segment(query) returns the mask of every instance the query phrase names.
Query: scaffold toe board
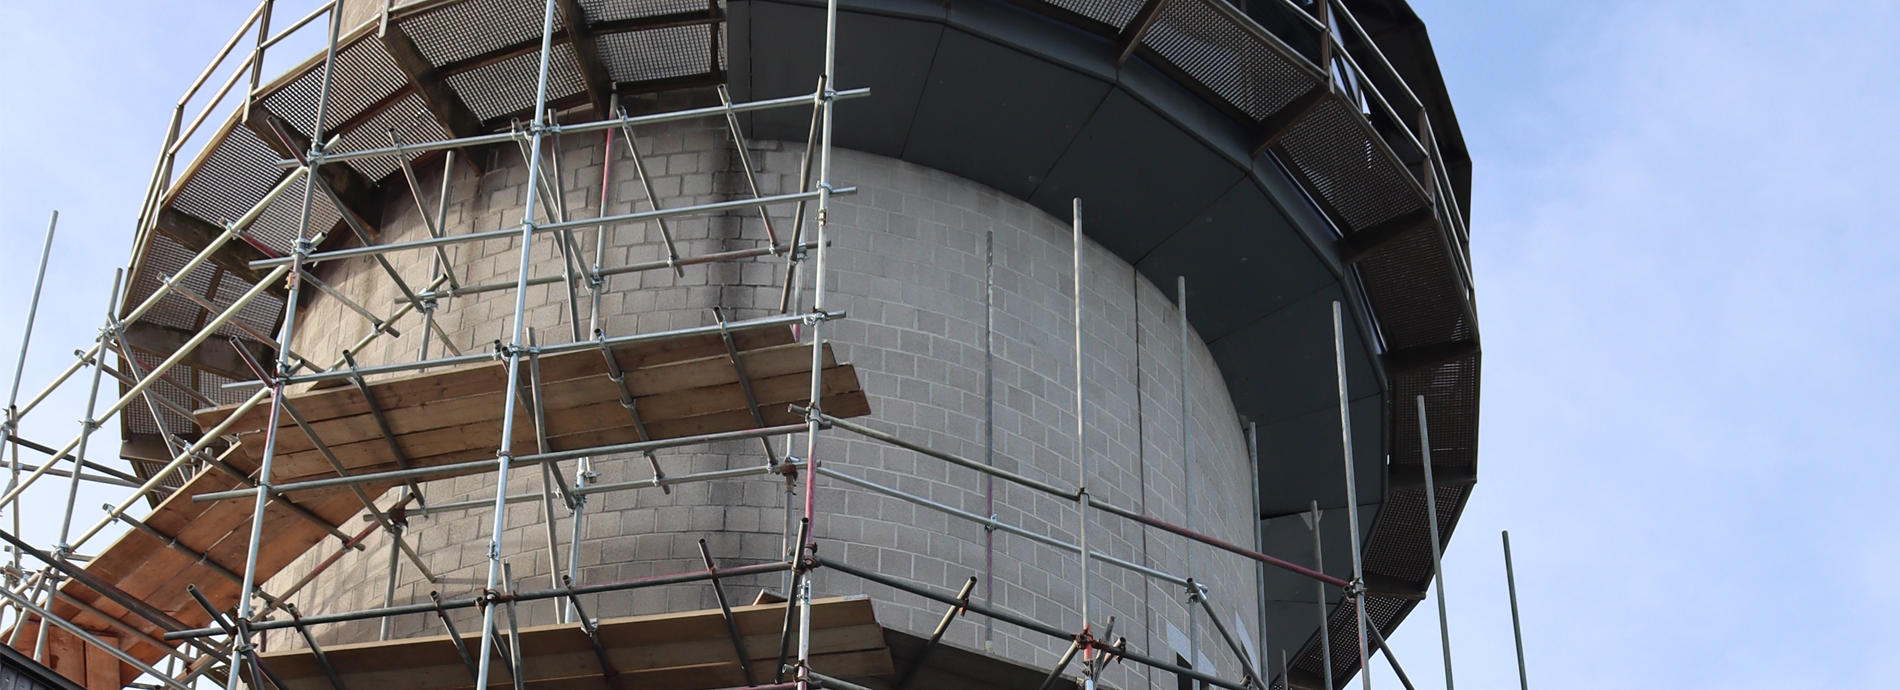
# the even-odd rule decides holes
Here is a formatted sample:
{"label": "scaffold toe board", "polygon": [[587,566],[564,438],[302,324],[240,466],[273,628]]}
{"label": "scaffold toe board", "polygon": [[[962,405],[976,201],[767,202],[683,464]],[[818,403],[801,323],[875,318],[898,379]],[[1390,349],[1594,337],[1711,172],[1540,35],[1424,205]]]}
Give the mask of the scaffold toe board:
{"label": "scaffold toe board", "polygon": [[[602,620],[597,627],[600,642],[623,687],[647,690],[702,690],[745,686],[746,678],[720,609]],[[325,659],[346,687],[424,690],[458,690],[475,686],[466,666],[447,634],[428,637],[322,647]],[[894,665],[870,600],[859,596],[813,600],[812,607],[812,669],[833,677],[858,678],[892,674]],[[525,687],[537,690],[598,689],[605,687],[601,665],[586,632],[578,622],[523,628],[518,637]],[[770,681],[769,669],[777,662],[784,603],[734,607],[731,612],[745,643],[750,666],[764,680]],[[321,663],[309,649],[274,651],[262,656],[263,663],[288,685],[284,690],[329,690],[333,687]],[[491,687],[512,687],[513,679],[502,670],[489,679]],[[480,634],[462,635],[469,649],[478,648]]]}

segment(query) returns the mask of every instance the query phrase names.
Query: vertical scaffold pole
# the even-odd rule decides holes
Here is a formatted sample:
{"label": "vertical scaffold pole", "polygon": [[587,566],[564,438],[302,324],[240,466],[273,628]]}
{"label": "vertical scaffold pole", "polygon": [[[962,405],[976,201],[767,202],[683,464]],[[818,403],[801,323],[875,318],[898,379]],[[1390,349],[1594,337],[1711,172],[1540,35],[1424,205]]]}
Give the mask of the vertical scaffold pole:
{"label": "vertical scaffold pole", "polygon": [[1453,668],[1449,636],[1446,591],[1443,577],[1442,548],[1436,504],[1437,494],[1433,475],[1425,395],[1420,395],[1416,397],[1422,465],[1425,484],[1428,531],[1431,542],[1436,595],[1446,686],[1446,690],[1454,690],[1453,679]]}
{"label": "vertical scaffold pole", "polygon": [[[1268,678],[1271,672],[1268,657],[1267,625],[1268,617],[1265,593],[1266,564],[1255,562],[1256,586],[1254,590],[1256,600],[1256,613],[1259,635],[1254,662],[1257,677]],[[1259,459],[1257,425],[1249,420],[1246,424],[1246,432],[1250,465],[1253,471],[1252,499],[1253,511],[1251,518],[1254,534],[1254,550],[1266,553],[1261,516],[1261,496],[1260,492],[1261,468]]]}
{"label": "vertical scaffold pole", "polygon": [[[27,318],[22,334],[22,342],[3,423],[0,427],[0,431],[4,431],[6,445],[10,448],[10,475],[7,491],[11,494],[20,481],[20,467],[18,443],[12,438],[18,430],[17,400],[30,340],[35,321],[46,270],[57,226],[58,212],[54,210],[49,224],[38,269]],[[21,534],[19,498],[16,494],[10,510],[12,517],[14,534]],[[19,572],[22,554],[16,549],[13,553],[13,572]]]}
{"label": "vertical scaffold pole", "polygon": [[1358,648],[1362,686],[1366,690],[1371,689],[1364,582],[1360,552],[1355,472],[1343,331],[1343,317],[1340,303],[1335,300],[1332,304],[1336,362],[1347,495],[1346,515],[1348,519],[1350,556],[1353,570],[1353,578],[1348,595],[1354,600]]}
{"label": "vertical scaffold pole", "polygon": [[124,273],[122,269],[115,271],[106,313],[107,327],[101,329],[99,337],[101,346],[94,361],[94,371],[88,395],[85,416],[80,422],[82,427],[80,439],[75,452],[67,499],[55,552],[62,559],[72,551],[69,542],[73,513],[75,509],[82,468],[85,462],[90,436],[100,426],[94,418],[99,389],[105,366],[106,346],[114,334],[110,327],[117,305]]}
{"label": "vertical scaffold pole", "polygon": [[[1179,391],[1181,407],[1180,414],[1182,434],[1182,463],[1185,499],[1184,506],[1186,522],[1189,530],[1198,530],[1195,519],[1195,496],[1192,461],[1192,419],[1188,377],[1189,358],[1186,280],[1184,276],[1177,276],[1177,308],[1180,352]],[[1198,604],[1201,596],[1196,579],[1195,588],[1188,592],[1188,623],[1189,657],[1186,666],[1197,667],[1200,657],[1200,613]],[[1187,576],[1193,581],[1197,576],[1194,541],[1190,540],[1186,545]]]}
{"label": "vertical scaffold pole", "polygon": [[506,524],[507,481],[511,463],[516,412],[518,404],[521,356],[525,327],[525,315],[535,224],[535,215],[540,177],[543,136],[547,115],[547,98],[556,0],[545,2],[534,116],[531,125],[527,183],[519,247],[520,252],[511,338],[508,348],[504,407],[496,479],[496,494],[493,509],[493,523],[488,548],[488,566],[484,596],[482,631],[476,688],[487,688],[494,654],[497,604],[493,601],[502,572],[501,541]]}
{"label": "vertical scaffold pole", "polygon": [[[816,234],[817,254],[814,276],[813,317],[810,321],[812,340],[811,377],[807,415],[806,469],[803,513],[805,528],[795,555],[795,570],[805,570],[806,554],[814,550],[818,526],[815,519],[815,488],[820,462],[816,450],[821,417],[823,362],[823,316],[826,308],[829,207],[832,190],[832,155],[834,86],[838,0],[828,0],[826,5],[822,89],[817,95],[819,111],[819,174],[817,184]],[[804,575],[793,579],[799,591],[793,594],[799,610],[795,683],[798,690],[810,690],[812,682],[810,634],[812,622],[812,577]]]}
{"label": "vertical scaffold pole", "polygon": [[271,498],[272,469],[277,447],[285,378],[291,372],[291,345],[294,336],[304,260],[312,248],[308,238],[313,207],[319,181],[318,171],[324,151],[324,133],[342,20],[341,7],[334,5],[330,8],[325,57],[312,134],[305,185],[300,207],[297,241],[292,248],[292,261],[286,274],[287,290],[283,321],[277,344],[277,368],[271,386],[271,403],[258,476],[253,518],[238,601],[238,638],[234,641],[226,684],[227,690],[238,690],[243,660],[252,648],[247,624],[254,616],[253,595],[256,589],[256,571],[267,506]]}
{"label": "vertical scaffold pole", "polygon": [[1512,615],[1514,638],[1519,670],[1521,690],[1528,690],[1527,670],[1521,632],[1521,624],[1517,600],[1508,529],[1501,532],[1509,598]]}
{"label": "vertical scaffold pole", "polygon": [[[1089,538],[1089,505],[1088,482],[1090,471],[1089,457],[1086,447],[1083,302],[1084,298],[1083,260],[1084,240],[1081,200],[1077,198],[1072,201],[1073,246],[1074,338],[1075,395],[1075,449],[1078,465],[1077,490],[1076,494],[1079,514],[1078,540],[1080,561],[1081,595],[1080,610],[1084,631],[1088,630],[1091,622],[1091,591],[1090,582],[1091,558]],[[1095,665],[1085,661],[1087,690],[1093,690]]]}
{"label": "vertical scaffold pole", "polygon": [[[994,438],[995,424],[993,335],[994,331],[994,231],[987,231],[985,245],[984,344],[985,446],[985,465],[994,467]],[[984,600],[987,605],[995,605],[994,574],[995,529],[985,529],[985,567]],[[995,476],[984,473],[985,516],[995,516]],[[994,619],[986,616],[984,620],[984,652],[992,652],[994,644]]]}
{"label": "vertical scaffold pole", "polygon": [[[1318,608],[1318,636],[1322,654],[1321,673],[1324,690],[1334,690],[1334,680],[1332,670],[1333,657],[1330,644],[1330,618],[1327,605],[1326,583],[1315,580],[1316,600]],[[1323,542],[1320,527],[1322,515],[1316,500],[1310,502],[1310,524],[1313,534],[1313,550],[1316,571],[1324,573],[1325,569],[1323,558]]]}

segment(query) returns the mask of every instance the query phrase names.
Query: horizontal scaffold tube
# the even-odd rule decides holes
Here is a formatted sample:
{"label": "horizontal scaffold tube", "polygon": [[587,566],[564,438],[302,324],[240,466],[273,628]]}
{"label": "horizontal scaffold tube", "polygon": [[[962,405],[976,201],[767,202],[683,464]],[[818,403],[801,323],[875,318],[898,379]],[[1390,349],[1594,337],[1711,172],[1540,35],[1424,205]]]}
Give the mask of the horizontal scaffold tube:
{"label": "horizontal scaffold tube", "polygon": [[[773,562],[718,569],[717,573],[701,569],[688,572],[516,593],[493,595],[496,603],[531,601],[546,599],[566,599],[574,596],[705,581],[715,577],[726,578],[776,573],[791,569],[790,562]],[[380,618],[391,616],[434,612],[440,609],[478,608],[482,603],[482,596],[471,597],[379,608],[323,615],[305,616],[298,620],[270,620],[253,623],[248,626],[251,632]],[[164,639],[173,641],[223,635],[223,628],[199,628],[165,633]]]}
{"label": "horizontal scaffold tube", "polygon": [[[607,216],[533,225],[532,232],[538,234],[602,225],[610,225],[710,213],[817,199],[823,192],[811,191],[763,197],[758,197],[680,207],[658,209]],[[400,251],[448,246],[495,239],[517,239],[525,226],[513,226],[508,228],[400,242],[372,245],[310,254],[302,259],[308,263],[365,256],[376,256]],[[290,264],[296,257],[285,256],[252,261],[247,265],[259,269]],[[831,195],[847,195],[856,193],[855,186],[832,190]]]}
{"label": "horizontal scaffold tube", "polygon": [[[500,132],[498,133],[341,153],[324,154],[315,163],[332,163],[400,154],[408,154],[507,142],[528,135],[523,132]],[[542,126],[542,131],[551,134],[570,134],[709,117],[723,117],[729,110],[724,105],[646,115],[612,118],[580,124]],[[732,112],[746,112],[813,104],[820,94],[804,94],[731,105]],[[832,93],[832,99],[843,100],[870,96],[870,88],[857,88]],[[296,159],[277,160],[278,167],[289,167],[301,165]]]}
{"label": "horizontal scaffold tube", "polygon": [[[307,168],[298,168],[268,192],[249,212],[228,227],[169,277],[161,280],[157,288],[136,307],[118,320],[124,323],[134,323],[159,304],[191,274],[209,260],[227,243],[238,236],[264,212],[276,198],[288,189],[305,174]],[[26,415],[83,366],[97,356],[104,346],[102,341],[80,354],[73,363],[15,413],[16,420]]]}
{"label": "horizontal scaffold tube", "polygon": [[[594,274],[602,277],[659,269],[782,254],[790,248],[786,244],[771,245],[773,246],[723,252],[690,257],[683,257],[676,261],[668,260],[659,260],[635,263],[623,266],[601,268]],[[418,299],[434,299],[516,289],[518,282],[510,281],[422,292],[417,294]],[[547,275],[530,278],[526,284],[531,286],[558,283],[567,278],[559,275]],[[803,250],[816,248],[815,242],[804,242],[800,246]],[[407,298],[396,298],[396,303],[407,303]]]}
{"label": "horizontal scaffold tube", "polygon": [[[1090,507],[1153,527],[1328,584],[1343,588],[1349,585],[1347,581],[1253,550],[1097,500],[1092,496],[1088,499]],[[1072,501],[1077,500],[1077,494],[1028,477],[905,441],[895,436],[844,420],[820,413],[819,418],[829,425],[852,432],[996,477],[1061,498]],[[794,412],[805,413],[805,407],[793,406]]]}
{"label": "horizontal scaffold tube", "polygon": [[[97,424],[108,420],[140,397],[143,392],[159,381],[161,376],[174,366],[188,357],[198,346],[211,337],[259,295],[263,293],[271,282],[282,277],[289,270],[285,267],[279,267],[247,291],[221,313],[207,323],[172,354],[153,368],[138,384],[128,387],[120,399],[108,407],[77,436],[51,455],[57,459],[75,450],[79,444],[98,428]],[[0,504],[10,502],[47,472],[56,463],[47,462],[0,498]]]}
{"label": "horizontal scaffold tube", "polygon": [[[853,476],[847,475],[826,467],[820,467],[818,471],[821,475],[935,510],[990,528],[1017,535],[1046,545],[1073,553],[1080,553],[1080,546],[998,520],[994,516],[986,517]],[[1184,587],[1189,584],[1187,579],[1091,549],[1091,557],[1145,576]]]}
{"label": "horizontal scaffold tube", "polygon": [[[672,476],[600,484],[577,487],[570,490],[574,495],[583,496],[627,490],[668,487],[691,483],[740,478],[765,474],[777,474],[788,469],[801,469],[805,466],[801,461],[773,466],[761,465]],[[406,514],[418,517],[449,511],[493,507],[493,499],[479,499],[432,505],[409,509]],[[536,492],[511,495],[504,500],[508,504],[544,501],[543,494]]]}
{"label": "horizontal scaffold tube", "polygon": [[[587,456],[636,452],[719,441],[747,439],[793,433],[806,429],[805,424],[795,424],[667,439],[516,456],[511,458],[510,464],[517,467],[570,459]],[[487,470],[499,466],[500,459],[449,464],[439,466],[337,477],[271,486],[272,495],[282,495],[295,492],[382,481],[422,478],[438,475]],[[201,493],[191,497],[195,503],[256,497],[257,489],[242,489],[230,491]]]}
{"label": "horizontal scaffold tube", "polygon": [[[331,380],[347,380],[359,376],[371,376],[466,364],[482,363],[502,359],[496,353],[477,353],[404,363],[396,363],[291,376],[285,379],[286,385]],[[714,325],[541,346],[534,349],[537,354],[545,356],[570,352],[595,350],[604,345],[609,347],[676,337],[721,334],[722,326]],[[845,310],[821,313],[787,314],[726,323],[723,328],[729,332],[803,323],[816,319],[829,320],[847,318]],[[225,383],[225,388],[245,388],[263,385],[260,380]]]}
{"label": "horizontal scaffold tube", "polygon": [[[1077,634],[973,602],[964,602],[952,595],[936,592],[919,585],[868,571],[820,556],[812,556],[818,565],[881,584],[950,606],[957,606],[987,617],[1063,640],[1074,640]],[[1115,650],[1116,654],[1125,659],[1231,690],[1249,690],[1246,686],[1188,668],[1169,663],[1134,652]]]}

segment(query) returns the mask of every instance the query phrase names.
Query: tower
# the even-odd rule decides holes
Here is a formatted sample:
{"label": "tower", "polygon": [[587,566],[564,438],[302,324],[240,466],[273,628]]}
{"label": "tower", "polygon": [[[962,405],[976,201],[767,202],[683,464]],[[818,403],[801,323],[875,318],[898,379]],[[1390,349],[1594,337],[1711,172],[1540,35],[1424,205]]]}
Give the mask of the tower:
{"label": "tower", "polygon": [[[333,30],[323,54],[257,87],[215,132],[178,117],[156,172],[122,301],[122,452],[143,479],[171,488],[134,527],[95,558],[52,612],[109,634],[147,665],[167,655],[158,638],[223,639],[206,607],[251,619],[234,637],[263,641],[251,665],[298,687],[375,684],[648,683],[694,690],[794,682],[832,687],[1047,687],[1044,677],[1133,689],[1179,682],[1321,688],[1355,674],[1374,639],[1405,617],[1433,574],[1427,502],[1447,535],[1475,477],[1478,341],[1465,228],[1469,165],[1422,26],[1403,2],[859,2],[830,5],[782,0],[699,3],[458,0],[390,6],[352,2],[296,31]],[[113,587],[182,625],[172,629],[104,590]],[[1421,412],[1438,474],[1425,479]],[[186,164],[173,157],[196,135],[205,152]],[[256,484],[285,492],[265,505]]]}

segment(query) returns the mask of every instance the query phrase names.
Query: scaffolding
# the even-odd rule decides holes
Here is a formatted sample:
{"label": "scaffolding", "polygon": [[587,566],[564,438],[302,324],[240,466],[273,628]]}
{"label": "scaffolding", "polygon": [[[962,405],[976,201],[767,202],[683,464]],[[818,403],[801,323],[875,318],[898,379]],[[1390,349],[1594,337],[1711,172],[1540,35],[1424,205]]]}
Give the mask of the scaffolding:
{"label": "scaffolding", "polygon": [[[829,323],[849,316],[829,307],[827,262],[832,200],[856,190],[835,183],[832,163],[834,107],[870,91],[834,85],[838,1],[826,3],[823,70],[810,94],[737,103],[719,86],[719,105],[633,116],[588,76],[588,99],[608,104],[596,122],[561,123],[549,91],[557,35],[577,44],[587,31],[572,0],[546,0],[536,36],[535,94],[527,122],[501,133],[469,133],[444,126],[438,138],[409,141],[391,126],[387,146],[340,146],[345,132],[327,131],[344,21],[334,1],[272,35],[272,0],[261,2],[175,109],[138,222],[141,242],[162,223],[173,161],[236,83],[249,76],[244,118],[252,117],[266,49],[322,17],[327,31],[308,135],[267,117],[286,173],[245,211],[207,233],[202,248],[150,288],[116,285],[98,341],[42,390],[18,405],[20,377],[40,295],[37,282],[4,424],[11,477],[0,503],[13,512],[12,559],[0,612],[12,611],[11,636],[34,628],[41,657],[53,626],[168,687],[186,689],[202,676],[256,688],[293,686],[259,654],[258,634],[292,629],[305,641],[316,674],[337,690],[351,670],[334,665],[310,630],[347,621],[380,620],[415,614],[439,616],[476,688],[505,675],[521,688],[527,668],[515,604],[553,599],[595,657],[591,672],[610,688],[623,687],[600,624],[585,614],[582,595],[691,583],[711,583],[743,686],[755,690],[864,689],[813,665],[814,611],[828,605],[813,593],[811,572],[824,567],[949,607],[896,687],[908,685],[956,616],[968,612],[1069,645],[1041,686],[1047,690],[1080,658],[1081,687],[1092,690],[1106,665],[1125,660],[1227,690],[1291,688],[1285,656],[1276,675],[1263,649],[1245,649],[1212,608],[1216,593],[1195,577],[1196,550],[1212,549],[1311,579],[1318,587],[1321,644],[1329,642],[1327,603],[1336,592],[1353,602],[1359,669],[1377,648],[1398,666],[1367,614],[1356,511],[1349,510],[1353,577],[1345,579],[1221,539],[1175,524],[1100,499],[1091,491],[1085,415],[1082,200],[1073,205],[1075,483],[1051,483],[907,440],[850,419],[868,413],[849,367],[832,357],[824,336]],[[972,600],[977,576],[957,592],[939,591],[820,554],[815,526],[820,475],[1073,555],[1080,561],[1081,628],[1066,629]],[[579,583],[576,552],[589,496],[743,477],[777,477],[787,483],[784,561],[722,568],[701,540],[705,569],[640,579]],[[609,335],[600,320],[602,287],[611,276],[762,258],[785,260],[778,315],[658,332]],[[820,459],[818,440],[826,432],[843,432],[935,459],[1072,505],[1080,527],[1073,542],[871,481]],[[1208,622],[1242,672],[1232,679],[1135,650],[1092,608],[1091,575],[1095,562],[1177,588],[1192,625]],[[634,137],[637,127],[697,119],[722,120],[740,155],[749,197],[662,209]],[[492,511],[483,587],[473,596],[395,605],[395,576],[403,561],[436,580],[404,534],[407,516],[471,509]],[[165,595],[194,602],[209,624],[190,626],[105,574],[79,564],[109,561],[110,550],[86,557],[81,550],[116,523],[143,535],[224,583]],[[447,228],[448,188],[458,154],[491,145],[518,146],[528,164],[523,217],[513,228],[453,233]],[[499,403],[470,447],[423,456],[406,450],[389,390],[421,382],[476,387]],[[728,427],[686,430],[639,402],[659,393],[635,381],[678,362],[634,357],[642,347],[681,349],[723,362],[715,378],[743,401]],[[636,168],[650,210],[607,214],[568,218],[556,138],[601,135],[608,168],[619,136]],[[377,530],[392,540],[383,607],[303,616],[289,600]],[[811,125],[798,192],[761,194],[739,119],[744,113],[810,107]],[[384,243],[352,213],[336,170],[351,164],[400,170],[430,237]],[[1324,92],[1402,120],[1335,35],[1372,43],[1341,3],[1287,9],[1320,31]],[[240,569],[182,543],[179,532],[127,514],[140,501],[185,512],[248,504]],[[292,350],[306,289],[318,290],[371,324],[371,331],[325,366]],[[460,352],[436,319],[441,301],[512,290],[511,332],[489,352]],[[107,419],[143,412],[160,428],[166,458],[131,475],[87,460],[90,437]],[[1090,524],[1104,515],[1187,540],[1189,572],[1172,574],[1092,547]],[[540,503],[546,517],[550,586],[518,591],[502,557],[509,503]],[[756,210],[768,236],[759,248],[689,255],[678,250],[668,219]],[[609,434],[556,444],[548,413],[559,410],[562,383],[583,378],[612,383],[600,391],[619,408]],[[57,448],[19,437],[20,420],[88,366],[92,368],[84,420],[73,438]],[[766,613],[729,605],[721,579],[769,574],[786,578],[776,650],[749,649],[740,631]],[[1449,187],[1422,102],[1404,89],[1418,126],[1397,131],[1425,162],[1414,181],[1434,203],[1429,218],[1465,238],[1455,199],[1431,191]],[[207,315],[162,360],[139,356],[127,329],[170,298],[189,299]],[[760,439],[766,463],[742,468],[668,476],[653,451],[713,442]],[[354,301],[309,270],[317,262],[373,259],[402,295],[387,314]],[[47,475],[69,480],[58,540],[48,551],[21,540],[21,496]],[[512,282],[464,284],[445,248],[499,238],[514,241],[519,261]],[[310,572],[283,592],[261,588],[282,564],[259,563],[264,545],[294,532],[297,557],[332,537],[341,543]],[[574,332],[571,342],[542,345],[525,320],[531,286],[561,284]],[[610,266],[602,259],[609,227],[652,222],[664,242],[664,259]],[[361,365],[352,356],[412,315],[420,320],[421,355],[417,361]],[[222,345],[232,348],[242,376],[223,377],[216,396],[177,379],[187,358]],[[1332,310],[1348,506],[1357,504],[1341,304]],[[419,481],[472,474],[497,476],[492,500],[428,504]],[[73,536],[74,504],[81,481],[134,489],[95,524]],[[198,116],[182,127],[187,104],[252,29],[256,46]],[[641,453],[653,471],[649,480],[589,484],[592,457]],[[288,203],[297,210],[288,253],[274,251],[253,227]],[[441,153],[444,179],[438,208],[429,209],[412,162],[423,153]],[[403,251],[434,254],[430,278],[416,289],[384,257]],[[212,267],[256,278],[222,306],[219,288],[193,288]],[[561,274],[534,276],[529,253],[542,241],[553,242],[564,261]],[[482,621],[469,649],[446,612],[479,609]],[[509,494],[510,469],[540,466],[540,491]],[[563,574],[554,530],[557,506],[571,512],[573,528]],[[1188,416],[1186,289],[1180,282],[1183,419]],[[342,438],[326,422],[346,416],[367,420],[373,432]],[[1422,394],[1416,411],[1427,487],[1433,487]],[[274,338],[251,318],[261,306],[282,306]],[[143,657],[77,622],[82,616],[128,638]],[[165,434],[167,413],[198,423],[200,435]],[[766,209],[793,206],[793,225],[783,239]],[[99,386],[107,373],[122,384],[122,394],[99,409]],[[1166,3],[1150,3],[1134,38],[1136,44]],[[385,8],[376,35],[403,36]],[[591,265],[574,234],[596,232]],[[340,528],[361,511],[372,524],[353,534]],[[1438,515],[1431,513],[1434,574],[1439,557]],[[37,466],[20,462],[21,446],[46,455]],[[55,214],[41,259],[41,282],[58,220]],[[359,246],[329,241],[335,229],[347,230]],[[199,410],[157,392],[185,391]],[[803,502],[792,505],[792,482],[802,476]],[[803,394],[784,394],[794,368]],[[379,495],[401,488],[398,500],[379,506]],[[347,397],[356,407],[315,410]],[[123,370],[105,366],[107,352],[119,356]],[[231,247],[253,258],[232,266]],[[581,299],[593,301],[584,332]]]}

